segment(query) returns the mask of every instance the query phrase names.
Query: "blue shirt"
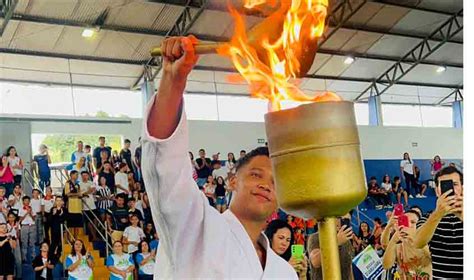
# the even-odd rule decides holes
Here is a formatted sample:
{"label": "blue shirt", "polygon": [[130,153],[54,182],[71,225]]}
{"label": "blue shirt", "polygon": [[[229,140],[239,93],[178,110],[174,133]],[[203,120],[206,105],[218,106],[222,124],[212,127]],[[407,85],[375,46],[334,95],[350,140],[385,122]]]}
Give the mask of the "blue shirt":
{"label": "blue shirt", "polygon": [[153,239],[150,243],[150,250],[155,250],[156,252],[159,244],[159,240]]}
{"label": "blue shirt", "polygon": [[143,275],[153,275],[154,273],[154,265],[155,263],[154,258],[149,259],[149,261],[143,265],[141,265],[141,263],[144,259],[150,255],[150,253],[145,253],[147,254],[142,253],[138,253],[136,257],[136,261],[139,266],[139,269],[138,274]]}
{"label": "blue shirt", "polygon": [[42,179],[46,178],[46,179],[50,178],[50,169],[48,161],[48,156],[46,155],[35,155],[33,160],[36,162],[37,162],[38,166],[39,174]]}
{"label": "blue shirt", "polygon": [[[115,254],[110,254],[106,261],[106,265],[107,267],[112,266],[120,270],[126,270],[129,266],[134,265],[134,262],[132,256],[128,254],[124,253],[120,256]],[[116,274],[111,272],[109,280],[124,280],[121,275]],[[133,274],[131,273],[127,273],[127,276],[125,280],[133,280]]]}

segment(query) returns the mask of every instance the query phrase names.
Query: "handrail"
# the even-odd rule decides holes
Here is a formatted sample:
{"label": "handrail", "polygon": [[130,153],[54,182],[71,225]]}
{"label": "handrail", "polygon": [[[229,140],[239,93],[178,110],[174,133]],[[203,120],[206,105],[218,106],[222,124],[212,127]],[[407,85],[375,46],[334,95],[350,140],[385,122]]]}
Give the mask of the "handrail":
{"label": "handrail", "polygon": [[[366,214],[359,210],[359,207],[357,207],[357,214],[360,215],[361,215],[371,222],[371,223],[375,225],[375,221],[370,217]],[[360,217],[359,219],[359,225],[360,223]]]}
{"label": "handrail", "polygon": [[39,190],[42,195],[44,195],[44,193],[42,189],[39,186],[34,179],[33,175],[31,173],[27,168],[23,168],[23,179],[25,179],[30,185],[32,191],[35,189]]}
{"label": "handrail", "polygon": [[[108,233],[107,225],[106,223],[102,224],[102,223],[100,220],[85,202],[83,198],[81,198],[83,205],[85,205],[89,210],[92,215],[96,220],[102,228],[106,234],[106,236],[105,237],[93,222],[91,218],[87,215],[84,215],[89,221],[93,226],[97,232],[104,241],[109,249],[113,249],[111,245],[108,241],[109,234]],[[87,210],[82,210],[85,211]],[[108,252],[107,255],[108,257]]]}

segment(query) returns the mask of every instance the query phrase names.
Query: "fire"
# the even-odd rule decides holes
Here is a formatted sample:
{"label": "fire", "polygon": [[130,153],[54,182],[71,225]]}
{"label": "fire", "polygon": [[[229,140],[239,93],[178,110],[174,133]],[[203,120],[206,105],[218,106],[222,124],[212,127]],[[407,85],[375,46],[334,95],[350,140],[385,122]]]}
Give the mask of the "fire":
{"label": "fire", "polygon": [[[316,40],[323,35],[327,12],[328,0],[281,0],[280,8],[267,18],[268,25],[254,32],[260,35],[250,34],[250,40],[246,31],[244,18],[229,3],[229,10],[235,21],[235,31],[230,43],[218,49],[218,53],[230,57],[236,69],[249,85],[249,89],[252,96],[269,100],[271,104],[271,110],[280,110],[280,101],[284,100],[305,101],[340,101],[340,97],[333,93],[327,92],[315,97],[306,96],[297,86],[295,80],[301,72],[301,62],[309,44],[316,44]],[[250,9],[259,9],[261,5],[275,5],[275,0],[244,0],[244,7]]]}

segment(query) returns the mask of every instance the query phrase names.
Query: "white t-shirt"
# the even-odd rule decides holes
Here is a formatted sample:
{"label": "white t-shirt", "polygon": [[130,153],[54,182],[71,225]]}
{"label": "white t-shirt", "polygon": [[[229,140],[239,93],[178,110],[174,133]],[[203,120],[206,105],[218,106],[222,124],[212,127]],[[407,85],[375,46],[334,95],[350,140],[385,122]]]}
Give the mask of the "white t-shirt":
{"label": "white t-shirt", "polygon": [[28,216],[26,211],[23,207],[19,209],[19,217],[21,218],[25,216],[26,216],[24,220],[21,223],[21,225],[34,225],[35,223],[35,222],[29,213]]}
{"label": "white t-shirt", "polygon": [[[116,185],[120,185],[125,188],[129,190],[128,177],[128,175],[122,172],[117,172],[115,175],[115,183]],[[117,194],[124,193],[124,192],[122,189],[118,188],[116,188],[117,192]]]}
{"label": "white t-shirt", "polygon": [[[123,234],[124,237],[127,237],[128,241],[139,242],[146,237],[142,229],[139,227],[128,226],[125,230]],[[128,247],[128,253],[132,253],[138,250],[138,246],[137,246],[133,244],[129,244]]]}
{"label": "white t-shirt", "polygon": [[390,183],[383,183],[381,184],[382,190],[383,188],[386,192],[387,191],[391,190],[392,186]]}
{"label": "white t-shirt", "polygon": [[18,197],[13,194],[11,194],[8,199],[8,201],[15,200],[15,202],[11,208],[14,209],[18,210],[23,207],[23,204],[22,199],[23,195],[21,195]]}
{"label": "white t-shirt", "polygon": [[30,206],[32,207],[32,211],[37,214],[41,212],[41,206],[45,205],[44,204],[44,200],[40,198],[41,199],[37,199],[31,198]]}
{"label": "white t-shirt", "polygon": [[13,172],[14,175],[22,175],[22,170],[20,167],[19,169],[13,168],[13,166],[21,164],[20,163],[20,158],[15,156],[16,157],[12,158],[8,156],[7,158],[10,166],[12,167]]}
{"label": "white t-shirt", "polygon": [[[90,210],[95,210],[96,208],[95,202],[95,198],[94,194],[89,194],[85,196],[84,196],[82,201],[83,205],[83,209],[87,211]],[[88,192],[90,189],[94,189],[95,192],[96,188],[91,181],[83,182],[82,180],[79,184],[81,192],[84,193]]]}
{"label": "white t-shirt", "polygon": [[54,200],[53,196],[51,199],[43,199],[44,205],[44,209],[45,213],[51,213],[51,209],[53,208]]}
{"label": "white t-shirt", "polygon": [[400,167],[402,167],[404,172],[408,173],[412,175],[413,175],[413,167],[414,163],[415,162],[411,161],[411,164],[409,160],[401,160],[400,165]]}

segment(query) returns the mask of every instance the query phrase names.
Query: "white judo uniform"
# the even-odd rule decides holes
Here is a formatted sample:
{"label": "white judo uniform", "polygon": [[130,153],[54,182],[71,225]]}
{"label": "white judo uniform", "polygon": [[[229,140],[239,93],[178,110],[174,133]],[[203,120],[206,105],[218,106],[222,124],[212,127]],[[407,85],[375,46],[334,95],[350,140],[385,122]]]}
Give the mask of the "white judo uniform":
{"label": "white judo uniform", "polygon": [[144,129],[142,161],[143,176],[147,193],[149,197],[153,219],[160,237],[160,242],[157,254],[154,279],[188,279],[192,278],[209,279],[298,279],[297,275],[293,268],[283,259],[273,252],[266,237],[262,232],[259,242],[266,250],[266,264],[263,270],[256,251],[249,236],[240,222],[230,210],[220,214],[210,206],[208,200],[197,187],[192,177],[192,168],[188,153],[188,134],[186,117],[183,109],[178,126],[171,136],[167,139],[157,139],[149,135],[147,124],[148,115],[154,99],[147,106],[144,121]]}

